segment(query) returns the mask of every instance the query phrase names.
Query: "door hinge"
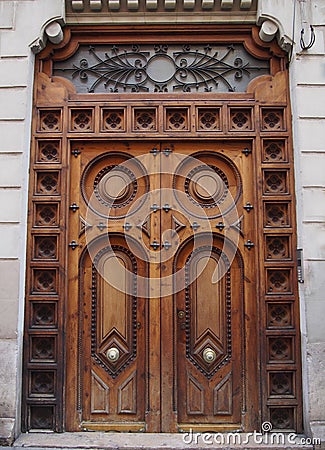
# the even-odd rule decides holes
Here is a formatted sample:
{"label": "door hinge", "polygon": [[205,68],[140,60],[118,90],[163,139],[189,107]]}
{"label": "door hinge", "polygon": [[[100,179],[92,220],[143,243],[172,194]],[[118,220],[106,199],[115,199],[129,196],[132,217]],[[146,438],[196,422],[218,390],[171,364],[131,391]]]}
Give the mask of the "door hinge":
{"label": "door hinge", "polygon": [[173,151],[169,148],[165,148],[162,152],[164,155],[168,157],[172,152]]}
{"label": "door hinge", "polygon": [[155,239],[150,245],[154,250],[157,250],[160,246],[159,241],[158,243]]}
{"label": "door hinge", "polygon": [[246,148],[243,149],[242,152],[247,158],[248,156],[248,155],[252,153],[252,150],[246,147]]}
{"label": "door hinge", "polygon": [[80,245],[74,240],[72,240],[68,245],[71,249],[72,247],[72,250],[74,250]]}
{"label": "door hinge", "polygon": [[79,208],[79,207],[75,202],[73,203],[69,206],[70,207],[68,208],[74,212],[76,212]]}
{"label": "door hinge", "polygon": [[102,222],[100,222],[97,224],[97,228],[101,231],[102,231],[106,228],[108,227]]}
{"label": "door hinge", "polygon": [[154,213],[158,211],[159,209],[160,211],[160,206],[155,203],[149,208],[154,212]]}
{"label": "door hinge", "polygon": [[123,224],[123,228],[125,231],[129,231],[132,227],[132,226],[129,222],[125,222],[125,224]]}
{"label": "door hinge", "polygon": [[250,203],[250,202],[247,202],[245,206],[243,208],[248,212],[249,212],[255,207],[251,204]]}
{"label": "door hinge", "polygon": [[160,150],[155,147],[154,148],[150,150],[150,153],[154,155],[155,156],[157,156],[160,152]]}
{"label": "door hinge", "polygon": [[252,248],[256,245],[250,240],[247,240],[244,245],[247,249],[248,247],[248,250],[252,250],[250,249]]}
{"label": "door hinge", "polygon": [[220,221],[216,226],[216,228],[218,228],[221,232],[225,227],[224,223]]}
{"label": "door hinge", "polygon": [[193,231],[196,231],[200,226],[200,224],[199,224],[195,221],[191,224],[191,229],[192,227]]}
{"label": "door hinge", "polygon": [[169,212],[171,208],[169,204],[166,203],[162,208],[167,214]]}

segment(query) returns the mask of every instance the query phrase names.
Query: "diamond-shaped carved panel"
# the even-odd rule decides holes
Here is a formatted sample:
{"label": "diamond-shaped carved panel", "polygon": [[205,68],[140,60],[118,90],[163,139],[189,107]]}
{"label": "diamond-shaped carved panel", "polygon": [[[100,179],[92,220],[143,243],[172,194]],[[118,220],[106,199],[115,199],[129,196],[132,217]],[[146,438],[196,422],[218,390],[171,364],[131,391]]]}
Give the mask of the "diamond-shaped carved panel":
{"label": "diamond-shaped carved panel", "polygon": [[[134,255],[128,250],[122,246],[112,246],[112,248],[104,248],[95,256],[92,274],[92,337],[91,352],[94,359],[100,366],[114,378],[136,357],[136,345],[137,325],[136,318],[137,310],[136,283],[137,265]],[[124,281],[124,290],[120,290],[121,286],[116,286],[116,279]],[[133,286],[133,295],[128,294],[125,286]]]}
{"label": "diamond-shaped carved panel", "polygon": [[227,349],[223,348],[218,341],[218,339],[210,332],[208,330],[206,334],[197,346],[193,350],[192,355],[197,361],[201,367],[204,367],[207,372],[213,371],[224,359],[224,358],[228,356],[226,352]]}
{"label": "diamond-shaped carved panel", "polygon": [[[212,252],[202,247],[193,254],[186,264],[186,284],[190,286],[186,287],[186,306],[185,310],[187,351],[186,356],[207,378],[211,378],[218,369],[230,360],[232,350],[231,335],[231,311],[230,276],[229,270],[218,282],[212,283],[215,274],[223,265],[227,266],[227,261],[223,260],[220,251],[214,247]],[[189,284],[190,276],[195,279]]]}

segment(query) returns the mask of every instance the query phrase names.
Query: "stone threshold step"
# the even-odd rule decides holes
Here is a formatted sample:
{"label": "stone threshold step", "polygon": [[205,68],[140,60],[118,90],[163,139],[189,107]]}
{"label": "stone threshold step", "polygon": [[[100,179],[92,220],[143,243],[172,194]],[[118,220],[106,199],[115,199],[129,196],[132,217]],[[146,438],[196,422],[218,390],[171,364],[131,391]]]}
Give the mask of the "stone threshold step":
{"label": "stone threshold step", "polygon": [[14,450],[22,448],[28,448],[29,450],[52,449],[62,450],[63,449],[72,450],[87,449],[114,450],[120,449],[139,450],[202,450],[217,448],[227,450],[237,449],[254,450],[298,450],[311,450],[318,447],[304,444],[306,437],[301,435],[295,435],[288,433],[272,433],[262,436],[258,434],[255,439],[250,433],[236,433],[236,441],[233,433],[224,434],[218,433],[204,433],[200,434],[178,433],[173,434],[165,433],[113,433],[97,432],[35,433],[31,433],[21,434],[13,445]]}

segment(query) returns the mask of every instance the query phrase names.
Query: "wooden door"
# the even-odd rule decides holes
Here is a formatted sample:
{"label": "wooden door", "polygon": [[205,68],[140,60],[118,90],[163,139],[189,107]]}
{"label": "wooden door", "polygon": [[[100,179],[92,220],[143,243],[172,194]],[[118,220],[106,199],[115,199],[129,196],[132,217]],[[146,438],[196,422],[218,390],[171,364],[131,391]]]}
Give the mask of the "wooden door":
{"label": "wooden door", "polygon": [[[252,426],[255,417],[244,418],[246,396],[250,391],[249,404],[256,408],[257,397],[252,387],[257,383],[256,356],[246,357],[246,346],[256,347],[254,272],[254,257],[249,245],[254,239],[253,216],[242,207],[253,198],[251,161],[242,152],[249,142],[207,143],[190,141],[181,143],[165,143],[97,142],[72,144],[72,150],[78,157],[71,160],[71,199],[70,246],[75,250],[69,253],[70,283],[68,322],[69,341],[68,358],[68,395],[76,411],[68,419],[68,429],[137,430],[169,432],[190,429],[224,430]],[[251,328],[244,323],[244,317],[255,324]],[[243,376],[245,369],[250,371],[249,381]]]}
{"label": "wooden door", "polygon": [[143,164],[135,157],[146,148],[136,146],[132,147],[133,159],[129,145],[100,143],[93,142],[86,145],[72,145],[72,151],[81,156],[71,161],[71,196],[70,247],[75,250],[70,255],[69,309],[68,330],[71,334],[69,344],[68,372],[72,377],[68,387],[68,395],[75,406],[74,414],[68,415],[68,429],[92,429],[143,430],[145,426],[146,396],[146,349],[147,305],[145,297],[149,267],[144,249],[148,243],[148,237],[142,245],[126,235],[129,219],[144,203],[149,190],[150,180]]}
{"label": "wooden door", "polygon": [[65,40],[59,45],[50,44],[35,58],[34,112],[31,147],[23,373],[22,430],[68,431],[86,429],[142,430],[151,431],[258,429],[263,421],[271,421],[273,429],[302,431],[301,362],[297,279],[294,172],[287,58],[276,42],[261,43],[256,26],[190,25],[176,26],[171,34],[169,25],[153,26],[66,27]]}

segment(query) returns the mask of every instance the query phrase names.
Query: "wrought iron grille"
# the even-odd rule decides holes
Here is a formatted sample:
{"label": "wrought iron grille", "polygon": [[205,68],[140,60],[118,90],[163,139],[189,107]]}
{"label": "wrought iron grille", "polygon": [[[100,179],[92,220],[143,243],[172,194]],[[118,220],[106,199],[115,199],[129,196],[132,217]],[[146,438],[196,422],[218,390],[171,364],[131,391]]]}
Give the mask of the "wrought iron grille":
{"label": "wrought iron grille", "polygon": [[161,44],[149,45],[105,45],[91,46],[81,45],[75,54],[67,60],[54,63],[53,75],[67,78],[75,85],[78,93],[109,92],[109,93],[148,92],[244,92],[249,82],[257,76],[269,74],[269,65],[268,61],[259,60],[250,55],[241,44],[223,45],[198,44],[194,45],[171,45]]}

